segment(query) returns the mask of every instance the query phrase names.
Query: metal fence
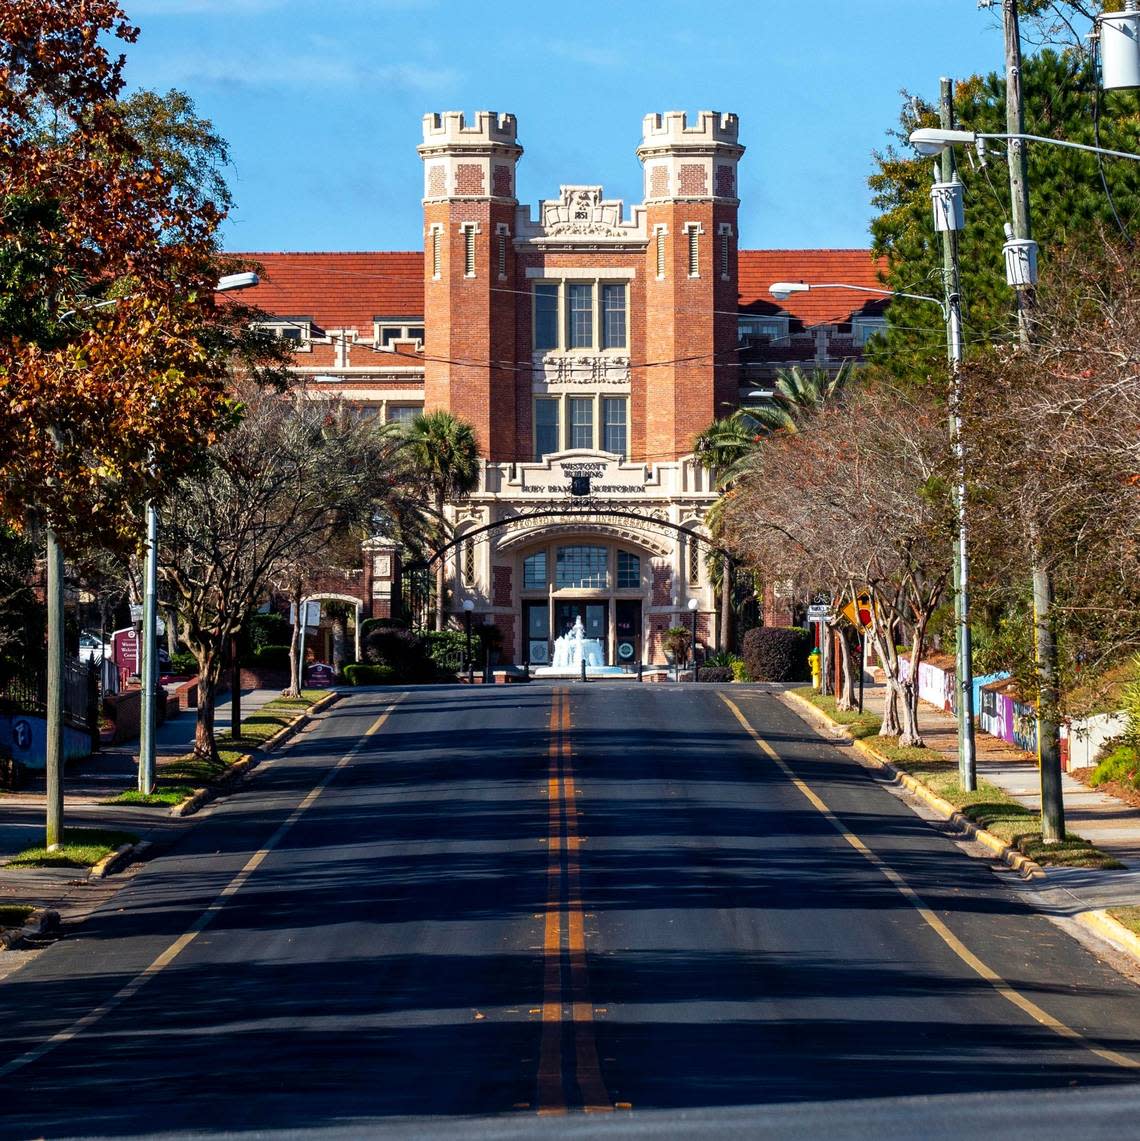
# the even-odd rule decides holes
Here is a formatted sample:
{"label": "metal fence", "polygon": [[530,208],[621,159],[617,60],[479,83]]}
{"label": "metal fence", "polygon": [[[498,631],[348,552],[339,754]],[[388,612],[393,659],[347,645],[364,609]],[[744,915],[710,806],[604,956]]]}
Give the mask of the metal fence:
{"label": "metal fence", "polygon": [[[99,698],[99,679],[97,665],[77,662],[64,662],[63,679],[64,721],[80,730],[91,730],[93,716],[97,727]],[[43,667],[15,676],[0,684],[0,700],[23,712],[45,715],[47,706],[47,669]]]}

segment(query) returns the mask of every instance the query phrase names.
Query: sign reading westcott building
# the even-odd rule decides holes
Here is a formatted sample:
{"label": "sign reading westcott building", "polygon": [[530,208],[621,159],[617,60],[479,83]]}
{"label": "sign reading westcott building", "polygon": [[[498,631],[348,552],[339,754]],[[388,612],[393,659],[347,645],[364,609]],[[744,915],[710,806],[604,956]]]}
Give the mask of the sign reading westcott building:
{"label": "sign reading westcott building", "polygon": [[570,494],[574,477],[589,477],[591,495],[644,495],[657,489],[644,464],[626,463],[599,457],[594,453],[587,459],[553,459],[549,457],[542,463],[515,465],[516,479],[508,481],[507,491],[514,494],[557,496]]}

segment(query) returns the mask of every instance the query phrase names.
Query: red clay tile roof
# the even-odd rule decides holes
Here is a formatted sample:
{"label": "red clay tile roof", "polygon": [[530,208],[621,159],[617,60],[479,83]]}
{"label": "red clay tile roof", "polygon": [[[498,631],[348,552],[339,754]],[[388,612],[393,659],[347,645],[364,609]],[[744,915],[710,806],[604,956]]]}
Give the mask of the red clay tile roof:
{"label": "red clay tile roof", "polygon": [[776,301],[767,289],[775,281],[805,282],[812,284],[839,283],[882,288],[876,273],[877,262],[866,249],[802,249],[798,250],[741,250],[739,254],[739,305],[742,310],[749,308],[758,313],[788,313],[808,326],[844,322],[874,299],[874,295],[836,289],[794,294],[785,301]]}
{"label": "red clay tile roof", "polygon": [[[308,317],[324,328],[357,327],[365,336],[376,316],[415,318],[423,315],[423,253],[418,251],[400,252],[298,252],[241,253],[233,256],[262,265],[262,284],[244,294],[242,299],[283,317]],[[739,259],[739,307],[762,313],[788,313],[808,326],[846,321],[874,298],[843,290],[822,290],[792,296],[785,302],[778,302],[768,293],[768,285],[779,280],[878,286],[876,263],[867,249],[740,250]]]}
{"label": "red clay tile roof", "polygon": [[260,263],[261,285],[242,294],[242,300],[281,317],[311,318],[322,328],[358,327],[361,336],[369,336],[376,316],[420,318],[424,314],[423,252],[384,252],[331,252],[309,253],[288,252],[242,253],[233,255],[245,262]]}

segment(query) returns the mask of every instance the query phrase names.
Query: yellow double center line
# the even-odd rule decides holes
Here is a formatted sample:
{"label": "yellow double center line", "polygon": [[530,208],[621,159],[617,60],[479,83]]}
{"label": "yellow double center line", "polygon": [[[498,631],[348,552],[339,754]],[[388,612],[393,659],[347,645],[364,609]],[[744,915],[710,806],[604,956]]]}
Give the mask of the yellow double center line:
{"label": "yellow double center line", "polygon": [[[594,1030],[594,1010],[590,994],[580,874],[580,838],[578,834],[576,798],[570,741],[570,704],[568,691],[558,688],[553,693],[549,729],[550,738],[547,775],[548,823],[547,905],[544,920],[544,988],[538,1080],[537,1111],[544,1116],[567,1113],[563,1067],[563,1040],[567,1009],[573,1029],[575,1079],[585,1112],[608,1112],[614,1109],[601,1075]],[[563,961],[564,942],[566,970]]]}
{"label": "yellow double center line", "polygon": [[722,693],[721,698],[756,745],[781,771],[790,782],[827,821],[845,841],[879,871],[959,959],[994,989],[997,994],[1045,1028],[1112,1064],[1126,1069],[1140,1069],[1140,1062],[1117,1052],[1096,1046],[1076,1030],[1063,1023],[1022,994],[964,945],[940,917],[935,914],[897,872],[843,825],[826,804],[805,782],[798,778],[770,744],[756,731],[735,703]]}
{"label": "yellow double center line", "polygon": [[0,1080],[7,1077],[40,1059],[58,1047],[76,1038],[125,1003],[170,965],[212,924],[230,899],[237,893],[294,826],[317,800],[342,769],[364,748],[369,738],[379,731],[404,695],[399,695],[371,725],[352,748],[326,774],[322,779],[304,798],[277,829],[263,847],[253,854],[184,934],[176,939],[139,973],[104,1002],[59,1032],[0,1067]]}

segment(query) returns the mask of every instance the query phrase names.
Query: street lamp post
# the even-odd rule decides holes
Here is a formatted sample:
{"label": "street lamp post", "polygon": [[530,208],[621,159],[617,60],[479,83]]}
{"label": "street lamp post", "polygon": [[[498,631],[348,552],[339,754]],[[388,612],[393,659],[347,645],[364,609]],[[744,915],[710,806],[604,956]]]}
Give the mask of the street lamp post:
{"label": "street lamp post", "polygon": [[[873,294],[886,297],[901,297],[936,304],[940,309],[946,324],[947,350],[951,367],[955,418],[951,430],[957,464],[955,492],[958,520],[955,554],[955,566],[957,646],[959,769],[960,782],[965,791],[976,788],[975,730],[973,712],[973,682],[970,625],[968,551],[966,521],[966,477],[958,411],[961,401],[960,365],[962,357],[961,311],[957,280],[956,245],[953,249],[953,272],[947,279],[947,294],[945,300],[928,295],[841,283],[774,282],[768,290],[777,300],[786,300],[791,294],[818,289],[840,289]],[[948,179],[942,186],[954,186]],[[936,211],[940,201],[935,194]],[[949,214],[955,213],[952,205]]]}
{"label": "street lamp post", "polygon": [[462,603],[464,618],[466,644],[465,655],[465,666],[469,676],[469,681],[473,679],[473,671],[471,649],[472,613],[474,609],[474,601],[465,598]]}
{"label": "street lamp post", "polygon": [[[146,509],[147,531],[141,648],[142,658],[142,691],[138,777],[138,790],[147,796],[154,791],[156,762],[156,691],[158,680],[157,663],[157,588],[158,536],[158,514],[154,502],[149,501]],[[258,286],[260,278],[252,271],[226,275],[220,278],[215,287],[215,292],[230,292]]]}
{"label": "street lamp post", "polygon": [[691,617],[691,640],[690,647],[691,665],[693,672],[693,680],[696,681],[697,635],[697,618],[699,603],[698,598],[690,598],[688,602],[688,607]]}
{"label": "street lamp post", "polygon": [[[1140,154],[1118,151],[1023,132],[1020,92],[1021,59],[1016,3],[1010,0],[1003,7],[1007,65],[1007,132],[990,133],[937,128],[919,128],[911,133],[910,140],[920,154],[935,155],[958,145],[973,145],[983,154],[987,139],[1004,139],[1008,144],[1013,225],[1007,228],[1005,255],[1007,283],[1017,291],[1019,330],[1023,345],[1031,344],[1032,290],[1037,280],[1037,247],[1030,234],[1029,205],[1024,142],[1042,143],[1132,161],[1140,161]],[[1055,709],[1057,697],[1057,650],[1051,623],[1053,596],[1052,573],[1038,551],[1034,553],[1031,570],[1033,588],[1035,665],[1037,677],[1037,746],[1042,798],[1042,832],[1046,843],[1060,842],[1066,835],[1062,792],[1059,729]],[[1133,64],[1140,62],[1132,43]],[[1136,6],[1132,3],[1129,14],[1135,14]]]}

